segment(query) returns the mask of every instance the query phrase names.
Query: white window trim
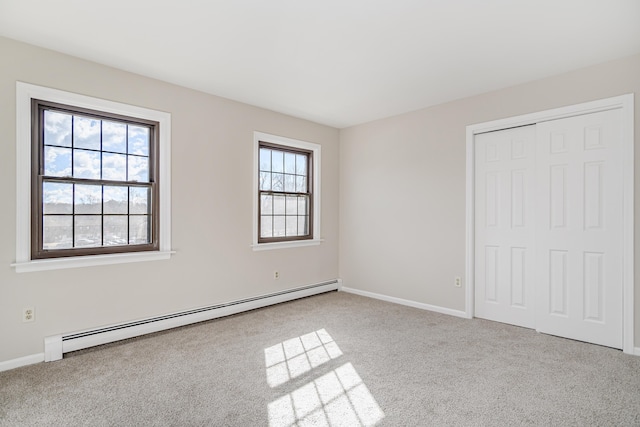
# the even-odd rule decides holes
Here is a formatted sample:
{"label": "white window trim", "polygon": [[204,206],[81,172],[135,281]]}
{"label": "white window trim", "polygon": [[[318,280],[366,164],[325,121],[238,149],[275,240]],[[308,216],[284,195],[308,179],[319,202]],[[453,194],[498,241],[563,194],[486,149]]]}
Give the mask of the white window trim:
{"label": "white window trim", "polygon": [[[252,247],[254,251],[310,246],[319,245],[322,241],[320,228],[321,196],[320,198],[321,180],[320,166],[321,164],[321,146],[318,144],[284,137],[260,132],[254,131],[253,181],[253,238]],[[313,164],[312,168],[313,178],[313,192],[312,197],[314,197],[313,210],[313,234],[312,239],[280,242],[258,243],[258,212],[259,206],[258,202],[259,160],[259,147],[260,141],[273,143],[289,147],[302,149],[312,151],[313,155]]]}
{"label": "white window trim", "polygon": [[[171,115],[168,113],[63,91],[21,82],[16,82],[16,243],[16,262],[11,265],[17,273],[134,262],[168,259],[172,255],[171,243]],[[37,99],[139,118],[157,121],[160,127],[159,143],[160,221],[159,251],[67,257],[51,259],[31,260],[31,103],[31,99]]]}

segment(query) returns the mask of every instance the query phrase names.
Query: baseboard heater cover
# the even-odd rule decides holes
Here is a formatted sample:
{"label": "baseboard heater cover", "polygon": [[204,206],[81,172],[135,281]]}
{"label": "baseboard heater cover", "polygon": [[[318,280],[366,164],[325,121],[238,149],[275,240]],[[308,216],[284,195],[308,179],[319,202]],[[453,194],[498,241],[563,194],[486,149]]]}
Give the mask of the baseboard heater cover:
{"label": "baseboard heater cover", "polygon": [[51,336],[44,338],[45,362],[53,361],[62,359],[63,354],[95,346],[182,326],[218,318],[301,298],[340,289],[341,281],[337,279],[329,281],[225,303],[178,312],[160,316],[78,332]]}

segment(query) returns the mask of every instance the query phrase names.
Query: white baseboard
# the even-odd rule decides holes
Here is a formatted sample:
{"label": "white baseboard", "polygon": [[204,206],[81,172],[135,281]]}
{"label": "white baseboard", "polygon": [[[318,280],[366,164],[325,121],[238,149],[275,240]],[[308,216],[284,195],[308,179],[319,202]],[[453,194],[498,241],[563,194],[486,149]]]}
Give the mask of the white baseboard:
{"label": "white baseboard", "polygon": [[376,299],[412,307],[415,308],[431,311],[439,313],[463,318],[467,318],[466,312],[447,308],[413,301],[389,296],[385,295],[356,289],[347,287],[340,287],[341,291],[354,294]]}
{"label": "white baseboard", "polygon": [[340,281],[336,279],[330,281],[286,290],[237,301],[233,301],[212,306],[198,308],[184,312],[173,313],[149,319],[142,319],[132,322],[72,333],[67,333],[46,337],[44,341],[45,354],[45,361],[49,362],[62,359],[64,353],[122,340],[191,324],[214,319],[297,299],[339,289]]}
{"label": "white baseboard", "polygon": [[[417,308],[463,318],[468,318],[468,317],[465,311],[456,310],[417,302],[366,291],[342,286],[337,290],[341,291],[367,297]],[[632,353],[628,353],[636,356],[640,356],[640,347],[635,347]]]}
{"label": "white baseboard", "polygon": [[0,372],[9,370],[37,363],[44,362],[44,353],[40,353],[1,362],[0,363]]}

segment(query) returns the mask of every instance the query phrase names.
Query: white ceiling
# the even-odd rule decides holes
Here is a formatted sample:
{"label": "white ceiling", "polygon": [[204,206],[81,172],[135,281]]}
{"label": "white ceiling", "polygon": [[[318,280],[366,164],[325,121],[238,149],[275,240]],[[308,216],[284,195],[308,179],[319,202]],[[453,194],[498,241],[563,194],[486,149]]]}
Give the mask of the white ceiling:
{"label": "white ceiling", "polygon": [[317,0],[100,0],[0,0],[0,35],[224,97],[341,128],[525,82],[640,52],[640,0]]}

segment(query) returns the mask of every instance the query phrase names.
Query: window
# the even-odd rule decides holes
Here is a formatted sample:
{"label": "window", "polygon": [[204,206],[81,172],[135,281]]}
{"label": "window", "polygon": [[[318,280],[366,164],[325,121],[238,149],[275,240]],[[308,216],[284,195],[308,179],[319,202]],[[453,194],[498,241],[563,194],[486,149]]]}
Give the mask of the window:
{"label": "window", "polygon": [[32,259],[154,250],[158,249],[158,223],[157,135],[158,123],[33,99],[32,104],[33,127],[32,170]]}
{"label": "window", "polygon": [[300,150],[260,141],[259,150],[259,243],[312,239],[312,207],[313,203],[311,171],[313,152],[306,150]]}
{"label": "window", "polygon": [[255,151],[254,174],[255,189],[254,220],[254,249],[267,249],[279,247],[304,246],[319,243],[319,179],[320,145],[256,132],[254,136]]}
{"label": "window", "polygon": [[17,139],[16,262],[11,265],[21,272],[165,259],[171,256],[171,225],[170,155],[171,115],[163,112],[18,82],[16,86]]}

